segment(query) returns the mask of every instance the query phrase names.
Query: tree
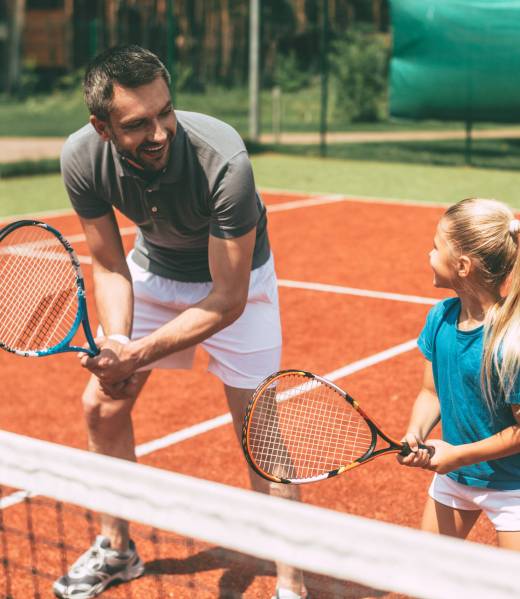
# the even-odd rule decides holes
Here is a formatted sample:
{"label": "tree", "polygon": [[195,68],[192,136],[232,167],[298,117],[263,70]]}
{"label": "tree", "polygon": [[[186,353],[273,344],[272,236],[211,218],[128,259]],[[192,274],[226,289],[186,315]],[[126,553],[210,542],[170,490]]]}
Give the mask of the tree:
{"label": "tree", "polygon": [[6,60],[7,71],[6,86],[6,90],[8,94],[12,94],[16,92],[20,86],[21,74],[21,51],[22,53],[21,43],[24,19],[25,11],[25,0],[7,0],[7,18],[8,28]]}

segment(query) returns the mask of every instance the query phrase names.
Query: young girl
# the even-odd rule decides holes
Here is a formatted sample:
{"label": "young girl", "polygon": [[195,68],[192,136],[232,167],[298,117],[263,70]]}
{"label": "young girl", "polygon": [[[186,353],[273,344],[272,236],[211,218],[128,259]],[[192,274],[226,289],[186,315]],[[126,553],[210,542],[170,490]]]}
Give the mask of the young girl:
{"label": "young girl", "polygon": [[[399,460],[403,465],[424,467],[435,472],[423,516],[422,530],[465,538],[483,510],[497,529],[499,546],[520,551],[520,352],[520,261],[518,254],[520,223],[507,206],[494,200],[466,199],[449,208],[439,221],[430,258],[435,287],[452,289],[458,297],[442,300],[430,310],[417,344],[426,358],[423,385],[414,405],[405,439],[415,453]],[[443,440],[427,440],[429,434],[440,419]],[[436,450],[432,456],[417,444],[426,442]]]}

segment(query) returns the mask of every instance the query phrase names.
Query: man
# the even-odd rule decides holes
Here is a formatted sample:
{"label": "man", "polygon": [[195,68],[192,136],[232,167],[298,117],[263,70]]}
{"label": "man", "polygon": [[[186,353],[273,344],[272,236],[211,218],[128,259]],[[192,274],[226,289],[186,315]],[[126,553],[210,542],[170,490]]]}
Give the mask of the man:
{"label": "man", "polygon": [[[121,46],[104,51],[88,67],[83,88],[91,122],[69,138],[62,151],[62,171],[67,192],[80,219],[92,257],[95,298],[102,334],[97,340],[101,353],[93,359],[82,355],[82,365],[92,373],[83,397],[91,451],[135,461],[131,409],[153,368],[190,368],[196,344],[200,343],[210,355],[209,370],[223,382],[236,433],[239,437],[244,411],[253,390],[264,377],[279,367],[281,339],[276,281],[266,228],[266,210],[255,190],[251,166],[242,140],[230,126],[205,115],[173,110],[169,90],[170,76],[155,54],[136,46]],[[144,567],[130,538],[126,521],[103,515],[101,534],[93,545],[53,587],[57,597],[78,599],[97,596],[114,580],[129,580],[143,574]],[[300,572],[278,563],[278,599],[307,597]],[[115,207],[139,226],[134,248],[126,260],[114,213]],[[269,486],[251,472],[252,485],[256,490],[292,497],[296,495],[277,485]]]}

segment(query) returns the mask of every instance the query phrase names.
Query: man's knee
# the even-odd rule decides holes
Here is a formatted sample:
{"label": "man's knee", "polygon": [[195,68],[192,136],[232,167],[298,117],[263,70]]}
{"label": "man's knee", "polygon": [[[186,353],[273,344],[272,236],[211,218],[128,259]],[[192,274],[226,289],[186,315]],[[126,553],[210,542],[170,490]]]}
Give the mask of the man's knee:
{"label": "man's knee", "polygon": [[90,431],[100,431],[113,428],[128,420],[136,397],[130,397],[123,399],[114,399],[109,395],[103,391],[97,379],[92,378],[89,382],[83,394],[82,398],[83,408],[87,424]]}

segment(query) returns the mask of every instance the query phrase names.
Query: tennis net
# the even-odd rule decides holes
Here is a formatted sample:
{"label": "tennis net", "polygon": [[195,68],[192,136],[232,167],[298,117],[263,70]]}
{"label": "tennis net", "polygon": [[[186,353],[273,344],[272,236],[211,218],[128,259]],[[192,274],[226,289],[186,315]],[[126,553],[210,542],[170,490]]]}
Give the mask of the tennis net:
{"label": "tennis net", "polygon": [[413,530],[234,488],[9,433],[0,430],[0,596],[9,599],[52,598],[52,581],[64,573],[96,536],[98,525],[94,512],[104,512],[132,521],[132,535],[147,566],[143,578],[108,589],[102,596],[139,598],[170,597],[196,599],[270,597],[274,584],[274,560],[304,569],[312,599],[382,596],[391,591],[411,597],[474,599],[505,599],[518,595],[515,573],[520,567],[520,554],[423,533]]}

